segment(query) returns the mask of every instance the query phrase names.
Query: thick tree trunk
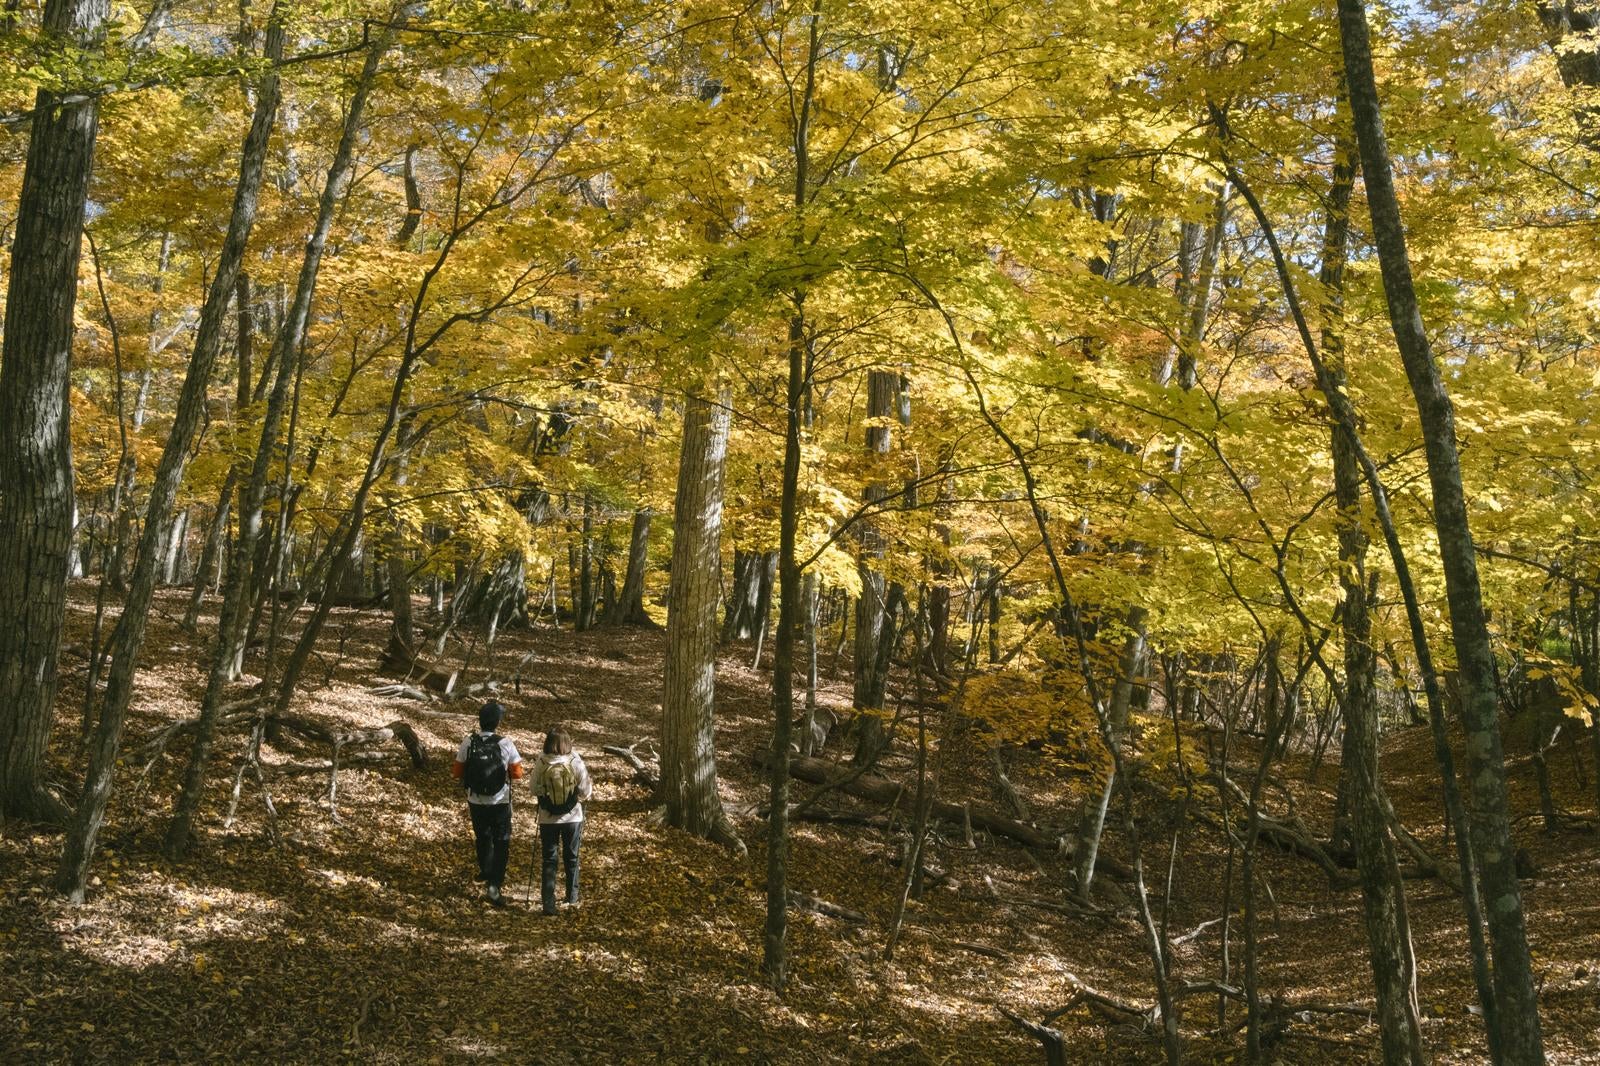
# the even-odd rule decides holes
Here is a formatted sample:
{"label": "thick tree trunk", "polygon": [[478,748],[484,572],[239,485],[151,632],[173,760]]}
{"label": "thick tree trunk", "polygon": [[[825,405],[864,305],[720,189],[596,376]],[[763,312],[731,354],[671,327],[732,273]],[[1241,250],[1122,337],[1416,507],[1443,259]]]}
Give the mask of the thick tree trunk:
{"label": "thick tree trunk", "polygon": [[683,440],[674,506],[674,536],[668,597],[667,658],[664,665],[661,755],[661,792],[667,822],[688,832],[740,847],[718,796],[715,748],[716,615],[723,506],[722,488],[729,427],[728,394],[724,389],[715,402],[691,395],[685,407]]}
{"label": "thick tree trunk", "polygon": [[1540,1024],[1508,812],[1503,751],[1497,716],[1497,685],[1460,470],[1452,404],[1434,360],[1416,297],[1373,70],[1364,0],[1337,0],[1349,96],[1362,157],[1374,240],[1377,247],[1392,327],[1419,412],[1462,691],[1462,711],[1471,795],[1469,822],[1484,889],[1503,1060],[1516,1065],[1544,1062]]}
{"label": "thick tree trunk", "polygon": [[[37,92],[11,252],[0,368],[0,658],[0,813],[26,817],[59,817],[61,807],[43,786],[43,761],[52,720],[71,542],[74,493],[69,424],[69,378],[81,243],[98,123],[98,97],[67,103],[51,92]],[[43,14],[44,31],[63,45],[80,48],[97,42],[108,13],[107,0],[47,0]]]}
{"label": "thick tree trunk", "polygon": [[[83,899],[97,835],[111,790],[113,772],[155,584],[162,529],[170,519],[192,442],[205,409],[206,392],[221,345],[223,324],[255,216],[268,142],[277,109],[279,83],[275,67],[270,67],[259,88],[252,125],[244,144],[234,203],[217,270],[207,296],[171,430],[156,469],[124,610],[111,637],[112,663],[92,748],[89,769],[57,875],[57,887],[76,901]],[[275,7],[266,38],[266,57],[271,64],[282,58],[285,35]]]}

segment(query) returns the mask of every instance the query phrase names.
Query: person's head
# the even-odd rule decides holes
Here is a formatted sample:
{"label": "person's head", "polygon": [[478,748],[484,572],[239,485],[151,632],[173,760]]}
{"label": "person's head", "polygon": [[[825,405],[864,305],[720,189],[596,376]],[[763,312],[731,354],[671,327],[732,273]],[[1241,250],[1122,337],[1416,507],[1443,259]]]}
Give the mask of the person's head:
{"label": "person's head", "polygon": [[497,701],[488,701],[480,708],[479,715],[480,730],[492,732],[498,728],[506,713],[505,707]]}
{"label": "person's head", "polygon": [[566,755],[572,752],[572,742],[570,736],[563,727],[557,726],[547,732],[543,748],[544,754],[557,755]]}

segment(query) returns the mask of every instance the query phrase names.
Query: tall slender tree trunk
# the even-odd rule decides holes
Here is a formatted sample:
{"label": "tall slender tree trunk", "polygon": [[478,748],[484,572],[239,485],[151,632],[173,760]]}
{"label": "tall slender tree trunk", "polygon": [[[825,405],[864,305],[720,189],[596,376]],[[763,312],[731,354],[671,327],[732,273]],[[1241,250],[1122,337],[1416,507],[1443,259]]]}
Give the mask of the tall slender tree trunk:
{"label": "tall slender tree trunk", "polygon": [[661,749],[661,793],[667,822],[685,831],[743,849],[723,809],[717,789],[715,742],[716,615],[723,506],[723,477],[729,428],[728,391],[724,388],[713,403],[698,395],[690,395],[685,407],[683,439],[674,505],[674,534],[668,597],[667,656],[664,668]]}
{"label": "tall slender tree trunk", "polygon": [[190,598],[183,621],[183,628],[192,631],[197,627],[199,613],[206,590],[219,579],[217,573],[224,550],[233,493],[238,474],[236,466],[230,466],[215,506],[191,589]]}
{"label": "tall slender tree trunk", "polygon": [[262,431],[249,476],[242,489],[237,536],[230,559],[219,628],[196,732],[179,797],[163,844],[169,855],[179,856],[187,851],[200,799],[225,688],[231,678],[234,664],[241,654],[250,605],[251,571],[260,537],[269,470],[308,323],[318,273],[342,187],[351,164],[366,105],[382,57],[394,40],[393,29],[380,32],[371,43],[345,117],[341,135],[320,197],[317,217],[307,243],[292,301],[277,335],[271,359],[275,371],[263,418]]}
{"label": "tall slender tree trunk", "polygon": [[[393,631],[409,654],[417,649],[413,620],[410,558],[399,522],[391,510],[383,542],[384,558]],[[402,422],[396,437],[396,459],[392,482],[397,493],[403,493],[409,481],[408,454],[412,442],[410,426]],[[408,171],[413,153],[408,152]]]}
{"label": "tall slender tree trunk", "polygon": [[[112,560],[108,568],[111,587],[119,593],[126,593],[126,557],[133,526],[133,509],[127,505],[134,497],[137,469],[137,454],[130,449],[118,469],[120,497],[123,504],[114,514],[115,533]],[[140,378],[132,415],[132,428],[136,433],[143,428],[153,376],[152,361],[162,348],[153,342],[162,320],[159,306],[150,313],[148,325],[152,340]],[[169,268],[172,245],[171,231],[165,231],[159,246],[153,291],[159,299],[164,290],[165,274]]]}
{"label": "tall slender tree trunk", "polygon": [[583,506],[578,549],[578,598],[575,607],[575,630],[581,632],[593,628],[596,611],[596,580],[593,544],[593,504],[591,495],[586,492],[583,497]]}
{"label": "tall slender tree trunk", "polygon": [[[0,364],[0,539],[0,814],[28,817],[60,818],[61,805],[43,786],[43,762],[53,715],[73,524],[74,489],[69,426],[69,378],[82,235],[98,124],[98,96],[72,102],[42,89],[36,95],[12,246]],[[107,0],[47,0],[43,14],[44,33],[66,47],[85,48],[98,43],[109,8]]]}
{"label": "tall slender tree trunk", "polygon": [[[888,672],[879,669],[882,641],[892,639],[894,626],[888,611],[888,582],[881,569],[887,544],[875,518],[861,523],[861,560],[859,568],[862,588],[856,606],[853,701],[857,715],[854,760],[858,765],[867,765],[877,760],[887,740],[883,715]],[[871,457],[887,456],[891,445],[891,431],[886,421],[894,416],[900,376],[895,371],[876,369],[869,371],[868,388],[866,447]],[[865,487],[866,504],[875,505],[888,498],[890,492],[885,482],[876,478]]]}
{"label": "tall slender tree trunk", "polygon": [[1461,475],[1452,404],[1433,356],[1415,292],[1373,68],[1364,0],[1337,0],[1347,85],[1362,161],[1372,225],[1394,336],[1418,407],[1462,692],[1462,711],[1472,801],[1467,812],[1484,893],[1503,1060],[1516,1066],[1544,1061],[1540,1023],[1510,829],[1502,742],[1497,717],[1498,689]]}
{"label": "tall slender tree trunk", "polygon": [[[1136,606],[1129,610],[1127,620],[1131,630],[1118,661],[1118,670],[1107,711],[1106,736],[1119,750],[1127,731],[1135,674],[1145,650],[1145,608]],[[1099,798],[1090,800],[1074,853],[1075,890],[1080,899],[1089,901],[1094,869],[1102,836],[1106,816],[1113,798],[1116,782],[1114,774],[1108,774]]]}
{"label": "tall slender tree trunk", "polygon": [[[1180,313],[1179,336],[1174,352],[1179,388],[1186,393],[1197,385],[1197,351],[1204,338],[1217,259],[1226,220],[1227,185],[1217,192],[1215,221],[1208,227],[1188,222],[1180,227],[1179,270],[1175,291]],[[1130,710],[1136,694],[1136,678],[1147,653],[1147,608],[1136,603],[1129,607],[1124,620],[1127,630],[1108,709],[1108,733],[1119,744],[1127,729]],[[1107,778],[1098,801],[1092,801],[1086,809],[1075,854],[1074,885],[1079,898],[1089,901],[1095,862],[1115,786],[1115,779]],[[1170,464],[1174,472],[1182,468],[1182,442],[1175,446]],[[1173,372],[1170,363],[1160,371],[1159,380],[1165,386]],[[1141,494],[1154,490],[1152,486],[1141,488]]]}
{"label": "tall slender tree trunk", "polygon": [[[785,459],[781,493],[779,567],[779,613],[774,649],[773,688],[774,727],[770,753],[770,785],[767,851],[767,908],[763,936],[763,974],[780,995],[786,988],[789,970],[786,939],[789,762],[793,712],[794,647],[801,602],[801,576],[796,553],[799,517],[798,488],[801,443],[800,410],[809,377],[805,351],[804,295],[796,292],[789,332],[789,362]],[[818,15],[812,9],[812,63],[809,69],[814,73]],[[804,189],[805,171],[803,165],[797,182]],[[808,75],[807,114],[811,94]]]}
{"label": "tall slender tree trunk", "polygon": [[1357,867],[1360,875],[1366,928],[1384,1061],[1393,1064],[1425,1062],[1418,1019],[1415,965],[1398,862],[1384,809],[1378,754],[1378,714],[1376,692],[1376,665],[1367,600],[1365,561],[1367,539],[1360,521],[1360,468],[1342,430],[1335,430],[1333,446],[1336,494],[1340,512],[1340,579],[1344,597],[1343,623],[1345,679],[1342,693],[1350,790],[1349,798]]}
{"label": "tall slender tree trunk", "polygon": [[[1336,166],[1334,182],[1330,190],[1328,224],[1325,234],[1321,282],[1329,301],[1323,343],[1336,361],[1337,373],[1322,359],[1297,295],[1289,266],[1260,202],[1229,166],[1234,182],[1248,203],[1269,246],[1289,308],[1315,372],[1319,388],[1364,477],[1388,549],[1404,604],[1429,710],[1429,722],[1446,811],[1455,836],[1460,886],[1476,987],[1484,1019],[1491,1061],[1501,1062],[1497,999],[1493,988],[1471,838],[1455,772],[1440,689],[1415,586],[1378,469],[1360,442],[1357,418],[1343,386],[1342,341],[1338,326],[1342,313],[1342,279],[1348,227],[1347,213],[1354,180],[1354,164]],[[1311,764],[1311,777],[1315,776],[1328,736],[1342,715],[1325,709]],[[1341,773],[1338,807],[1347,812],[1351,809],[1353,788],[1347,776]],[[1335,829],[1344,832],[1347,846],[1353,833],[1347,814],[1335,816]],[[1340,149],[1344,159],[1352,159],[1355,149],[1347,145]],[[1225,130],[1225,116],[1214,110],[1214,117]]]}
{"label": "tall slender tree trunk", "polygon": [[805,571],[802,580],[802,598],[804,606],[804,632],[806,659],[805,709],[801,736],[799,744],[800,754],[807,756],[816,755],[818,748],[816,741],[816,722],[818,677],[818,630],[821,599],[819,577],[814,571]]}
{"label": "tall slender tree trunk", "polygon": [[[784,462],[780,496],[779,615],[775,637],[772,699],[774,724],[770,753],[766,915],[763,930],[762,972],[776,993],[782,995],[787,985],[789,966],[786,940],[788,895],[787,874],[789,817],[788,804],[793,706],[794,649],[801,601],[801,572],[797,555],[802,424],[808,410],[811,370],[806,333],[805,292],[797,289],[791,296],[793,309],[787,336],[787,370]],[[809,15],[807,56],[802,92],[794,112],[793,145],[796,166],[793,199],[796,224],[803,220],[809,191],[809,136],[820,51],[821,0],[813,0]]]}
{"label": "tall slender tree trunk", "polygon": [[91,752],[90,765],[57,874],[57,887],[75,901],[83,899],[97,835],[111,790],[113,774],[156,579],[162,531],[170,519],[191,446],[204,412],[207,387],[221,346],[223,324],[255,216],[269,138],[277,110],[279,83],[275,65],[282,58],[285,34],[275,6],[266,37],[266,59],[271,63],[259,89],[253,121],[242,151],[240,171],[232,213],[216,273],[207,296],[171,430],[156,469],[135,558],[126,604],[111,638],[112,662]]}
{"label": "tall slender tree trunk", "polygon": [[[1339,519],[1340,577],[1344,606],[1342,621],[1345,673],[1342,708],[1346,734],[1341,782],[1363,895],[1364,914],[1385,1062],[1424,1062],[1418,1014],[1414,950],[1411,941],[1403,886],[1382,792],[1379,758],[1379,727],[1376,697],[1376,652],[1372,639],[1365,564],[1368,541],[1361,515],[1362,470],[1355,441],[1340,423],[1332,431],[1331,448]],[[1337,390],[1345,387],[1343,360],[1343,282],[1348,240],[1348,209],[1354,181],[1354,161],[1343,151],[1336,163],[1325,228],[1320,279],[1325,295],[1322,355]]]}

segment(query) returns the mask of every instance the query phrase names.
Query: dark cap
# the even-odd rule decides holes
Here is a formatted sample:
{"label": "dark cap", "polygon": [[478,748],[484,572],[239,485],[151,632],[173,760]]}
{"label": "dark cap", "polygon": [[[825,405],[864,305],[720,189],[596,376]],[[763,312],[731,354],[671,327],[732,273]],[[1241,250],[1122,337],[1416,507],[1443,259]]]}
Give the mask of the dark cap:
{"label": "dark cap", "polygon": [[491,731],[496,729],[502,720],[506,712],[506,708],[497,701],[489,701],[480,708],[479,715],[480,730]]}

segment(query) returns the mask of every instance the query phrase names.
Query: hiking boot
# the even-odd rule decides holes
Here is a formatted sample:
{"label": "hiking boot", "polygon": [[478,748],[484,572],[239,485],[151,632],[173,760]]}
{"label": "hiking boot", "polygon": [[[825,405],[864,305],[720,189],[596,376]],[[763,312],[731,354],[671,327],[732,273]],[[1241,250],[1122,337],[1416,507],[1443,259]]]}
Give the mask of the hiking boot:
{"label": "hiking boot", "polygon": [[496,908],[505,908],[506,902],[498,886],[490,885],[487,891],[487,898],[489,903]]}

